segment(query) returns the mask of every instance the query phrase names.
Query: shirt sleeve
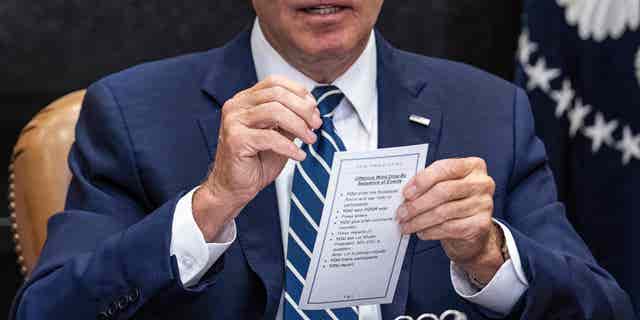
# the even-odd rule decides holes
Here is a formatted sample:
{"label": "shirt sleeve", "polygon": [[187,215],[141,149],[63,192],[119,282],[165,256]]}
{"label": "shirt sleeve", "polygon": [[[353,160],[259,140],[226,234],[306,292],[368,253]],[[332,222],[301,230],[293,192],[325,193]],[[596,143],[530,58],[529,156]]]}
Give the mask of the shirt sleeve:
{"label": "shirt sleeve", "polygon": [[236,228],[235,221],[226,224],[218,237],[211,243],[206,242],[202,233],[195,221],[192,210],[192,197],[197,188],[192,190],[180,199],[177,204],[174,212],[174,216],[172,224],[172,232],[170,248],[170,255],[176,256],[180,279],[184,286],[190,287],[198,283],[202,277],[217,260],[229,247],[236,240]]}
{"label": "shirt sleeve", "polygon": [[506,243],[510,258],[500,268],[488,284],[480,290],[471,283],[466,272],[452,262],[451,265],[451,278],[453,286],[458,295],[471,302],[495,312],[503,316],[509,314],[512,309],[522,295],[527,289],[529,285],[521,264],[519,253],[512,234],[505,225],[494,219],[494,220],[501,228],[505,237]]}

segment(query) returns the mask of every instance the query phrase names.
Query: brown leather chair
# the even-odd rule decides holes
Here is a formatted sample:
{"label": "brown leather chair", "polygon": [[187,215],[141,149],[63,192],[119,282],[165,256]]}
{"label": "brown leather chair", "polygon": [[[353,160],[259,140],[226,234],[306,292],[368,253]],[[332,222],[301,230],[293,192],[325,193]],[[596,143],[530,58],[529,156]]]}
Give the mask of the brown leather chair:
{"label": "brown leather chair", "polygon": [[46,225],[50,216],[62,210],[71,176],[67,163],[67,157],[71,146],[75,138],[75,128],[85,91],[81,90],[67,95],[53,102],[37,114],[23,129],[14,148],[9,169],[9,208],[15,247],[22,274],[27,277],[37,261],[46,238]]}

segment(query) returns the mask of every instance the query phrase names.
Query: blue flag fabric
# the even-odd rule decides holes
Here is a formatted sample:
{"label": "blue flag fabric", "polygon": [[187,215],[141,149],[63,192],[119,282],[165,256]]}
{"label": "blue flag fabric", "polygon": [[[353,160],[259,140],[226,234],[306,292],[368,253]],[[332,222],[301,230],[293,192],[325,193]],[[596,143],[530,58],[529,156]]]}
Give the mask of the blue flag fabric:
{"label": "blue flag fabric", "polygon": [[630,295],[635,305],[636,311],[640,311],[640,29],[640,0],[524,0],[523,26],[519,41],[516,80],[528,93],[536,120],[538,135],[544,140],[559,189],[560,198],[566,203],[569,218],[589,246],[601,265],[614,275],[619,283]]}

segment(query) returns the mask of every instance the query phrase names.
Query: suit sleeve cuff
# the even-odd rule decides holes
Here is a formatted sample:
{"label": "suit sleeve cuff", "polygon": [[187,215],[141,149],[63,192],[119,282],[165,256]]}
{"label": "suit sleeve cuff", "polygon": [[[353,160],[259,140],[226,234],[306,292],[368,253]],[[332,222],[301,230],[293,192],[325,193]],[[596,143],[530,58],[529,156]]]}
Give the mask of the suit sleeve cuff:
{"label": "suit sleeve cuff", "polygon": [[211,243],[206,242],[202,233],[195,221],[192,210],[192,200],[196,187],[180,199],[177,204],[174,213],[174,217],[172,225],[172,232],[170,248],[170,254],[176,257],[180,280],[185,287],[195,286],[211,267],[224,253],[235,240],[236,236],[236,228],[235,221],[226,224],[218,237]]}
{"label": "suit sleeve cuff", "polygon": [[480,290],[471,283],[466,272],[452,262],[451,265],[451,277],[453,286],[458,295],[471,302],[504,316],[510,313],[512,309],[527,289],[528,287],[528,281],[525,276],[521,263],[519,253],[512,234],[506,226],[498,221],[494,220],[501,228],[504,234],[510,257],[500,268],[488,284]]}

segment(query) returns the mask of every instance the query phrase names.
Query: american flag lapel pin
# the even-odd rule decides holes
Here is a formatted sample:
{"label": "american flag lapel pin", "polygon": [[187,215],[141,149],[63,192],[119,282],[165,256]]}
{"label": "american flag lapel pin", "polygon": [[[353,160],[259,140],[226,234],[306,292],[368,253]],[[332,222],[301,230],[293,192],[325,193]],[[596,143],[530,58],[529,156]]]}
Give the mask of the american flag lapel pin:
{"label": "american flag lapel pin", "polygon": [[409,117],[409,121],[428,127],[430,125],[431,121],[429,118],[424,117],[413,114],[412,113]]}

